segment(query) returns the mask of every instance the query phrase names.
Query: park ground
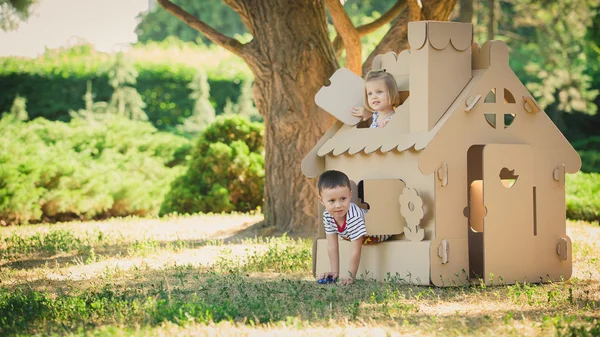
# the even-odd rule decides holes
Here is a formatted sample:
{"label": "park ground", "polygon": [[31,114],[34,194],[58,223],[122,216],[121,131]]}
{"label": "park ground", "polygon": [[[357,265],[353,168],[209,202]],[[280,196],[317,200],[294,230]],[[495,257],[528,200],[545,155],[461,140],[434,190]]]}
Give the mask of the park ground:
{"label": "park ground", "polygon": [[600,228],[597,223],[567,222],[567,231],[573,242],[573,274],[570,280],[553,283],[486,286],[477,282],[446,288],[411,285],[398,278],[391,278],[386,282],[360,280],[348,287],[316,284],[311,273],[312,240],[284,236],[270,237],[260,225],[262,214],[202,215],[149,219],[127,218],[96,222],[49,224],[0,228],[0,335],[151,336],[400,336],[600,336]]}

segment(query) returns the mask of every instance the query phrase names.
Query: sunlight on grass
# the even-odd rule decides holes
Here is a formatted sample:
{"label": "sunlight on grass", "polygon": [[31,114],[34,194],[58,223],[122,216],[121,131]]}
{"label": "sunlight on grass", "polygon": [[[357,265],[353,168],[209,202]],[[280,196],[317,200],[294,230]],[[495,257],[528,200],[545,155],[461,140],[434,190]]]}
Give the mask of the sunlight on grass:
{"label": "sunlight on grass", "polygon": [[476,283],[446,288],[415,286],[392,276],[386,283],[360,279],[351,287],[317,285],[311,274],[312,240],[286,237],[264,238],[235,237],[237,233],[262,219],[260,215],[214,215],[159,219],[126,219],[103,222],[76,223],[3,228],[0,234],[0,335],[62,334],[85,335],[85,331],[101,336],[194,335],[244,336],[265,335],[315,336],[474,335],[521,336],[525,335],[596,336],[600,333],[600,264],[600,231],[598,226],[582,222],[568,223],[568,231],[573,241],[574,271],[572,280],[547,284],[520,283],[508,286],[487,286]]}

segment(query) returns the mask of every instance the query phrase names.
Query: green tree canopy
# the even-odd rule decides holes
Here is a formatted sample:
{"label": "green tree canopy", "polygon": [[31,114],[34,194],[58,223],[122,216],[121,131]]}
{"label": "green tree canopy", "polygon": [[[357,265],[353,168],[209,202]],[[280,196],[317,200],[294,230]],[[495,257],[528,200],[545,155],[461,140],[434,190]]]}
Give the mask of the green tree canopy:
{"label": "green tree canopy", "polygon": [[8,31],[13,30],[17,28],[20,22],[26,21],[29,17],[34,6],[40,0],[0,0],[0,29],[4,31]]}
{"label": "green tree canopy", "polygon": [[592,66],[598,58],[600,51],[597,47],[599,42],[598,24],[594,25],[598,17],[599,6],[596,0],[516,0],[508,2],[495,2],[495,15],[491,18],[488,2],[477,2],[475,24],[476,41],[483,42],[490,33],[488,29],[493,28],[495,34],[494,38],[506,41],[511,49],[511,66],[524,82],[540,104],[561,128],[563,113],[579,112],[594,115],[597,109],[594,100],[598,94],[593,84],[594,77],[598,75]]}
{"label": "green tree canopy", "polygon": [[[174,36],[183,41],[189,41],[196,42],[200,40],[207,44],[212,43],[204,35],[176,18],[168,12],[157,6],[154,10],[144,13],[139,16],[140,21],[135,30],[138,38],[138,42],[158,41],[162,41],[170,36]],[[216,29],[226,35],[233,36],[236,34],[243,34],[247,32],[246,28],[243,24],[238,14],[220,0],[188,1],[177,0],[172,2],[180,5],[184,4],[189,13],[209,24]]]}

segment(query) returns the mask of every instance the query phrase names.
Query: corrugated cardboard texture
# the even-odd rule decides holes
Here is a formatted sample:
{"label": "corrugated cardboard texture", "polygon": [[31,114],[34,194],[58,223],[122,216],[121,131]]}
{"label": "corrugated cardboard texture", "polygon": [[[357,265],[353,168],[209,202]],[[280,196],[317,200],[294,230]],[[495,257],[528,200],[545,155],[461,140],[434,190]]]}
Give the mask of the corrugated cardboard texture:
{"label": "corrugated cardboard texture", "polygon": [[[385,179],[400,180],[409,188],[414,188],[423,201],[423,217],[419,226],[425,230],[424,240],[431,243],[428,253],[410,252],[419,262],[425,255],[432,284],[440,286],[457,285],[481,277],[488,283],[512,282],[525,280],[532,282],[568,279],[572,271],[572,248],[570,238],[566,235],[564,174],[577,172],[581,165],[580,157],[536,102],[508,65],[508,47],[501,41],[488,41],[480,47],[472,42],[472,27],[468,24],[432,22],[411,22],[409,26],[410,52],[403,52],[397,57],[392,53],[377,56],[372,69],[389,69],[402,89],[409,82],[410,96],[397,110],[394,117],[383,129],[364,129],[339,122],[315,146],[301,167],[305,174],[317,175],[327,168],[345,171],[354,182]],[[329,88],[328,101],[346,100],[347,93],[365,90],[360,82],[344,83],[336,79]],[[397,186],[390,189],[384,184],[370,189],[378,189],[383,200],[371,200],[371,207],[380,207],[397,193]],[[413,243],[403,234],[399,234],[392,243],[402,252]],[[396,264],[376,267],[384,273],[386,268],[397,270],[413,265],[399,258]],[[393,226],[386,223],[377,233],[388,234],[395,233]],[[329,263],[327,256],[323,262],[316,246],[317,263]],[[379,245],[368,247],[374,255]],[[519,177],[514,180],[513,169]]]}
{"label": "corrugated cardboard texture", "polygon": [[[409,284],[430,285],[429,274],[429,241],[414,242],[393,240],[395,241],[387,241],[374,245],[363,246],[359,268],[357,274],[357,278],[375,279],[381,281],[387,280],[391,277],[398,281],[403,281]],[[327,239],[318,239],[316,243],[316,256],[312,256],[316,261],[315,277],[318,277],[324,273],[330,271],[330,263],[327,248]],[[339,241],[340,271],[340,277],[347,277],[349,264],[349,258],[351,254],[351,242],[345,241]]]}
{"label": "corrugated cardboard texture", "polygon": [[471,54],[472,36],[472,25],[467,23],[456,23],[425,21],[409,22],[409,31],[408,36],[411,47],[410,62],[410,90],[412,100],[411,104],[410,127],[411,132],[421,132],[431,130],[472,77],[472,58]]}
{"label": "corrugated cardboard texture", "polygon": [[[531,272],[535,258],[533,199],[534,176],[533,167],[533,149],[527,145],[505,144],[490,144],[483,147],[483,201],[487,211],[483,221],[484,275],[482,275],[486,283],[497,283],[501,281],[508,283],[521,282],[535,282],[538,275]],[[508,188],[502,183],[500,173],[504,170],[513,171],[517,178],[513,186]]]}
{"label": "corrugated cardboard texture", "polygon": [[325,163],[324,159],[319,157],[317,153],[321,146],[329,140],[344,124],[340,121],[336,121],[332,127],[324,134],[316,145],[312,149],[303,159],[301,163],[301,170],[304,175],[310,178],[314,178],[316,177],[325,170]]}
{"label": "corrugated cardboard texture", "polygon": [[371,205],[369,211],[365,215],[365,221],[368,225],[367,230],[367,235],[382,235],[401,234],[406,226],[406,222],[401,213],[399,199],[405,186],[404,182],[399,179],[366,179],[362,181],[364,197],[362,201],[367,204]]}
{"label": "corrugated cardboard texture", "polygon": [[[368,155],[361,152],[354,155],[344,154],[336,157],[330,156],[325,157],[327,169],[339,170],[345,172],[351,180],[358,183],[383,179],[400,180],[407,186],[416,190],[423,202],[424,214],[419,226],[425,230],[425,240],[433,238],[433,175],[424,175],[420,173],[417,164],[418,151],[406,151],[401,153],[394,152],[384,153],[376,152]],[[391,234],[398,233],[396,226],[400,226],[402,231],[406,223],[400,212],[399,197],[391,198],[385,200],[386,204],[394,205],[395,207],[390,206],[390,213],[396,214],[399,218],[400,223],[392,224],[385,220],[386,216],[384,212],[383,218],[385,222],[379,223],[376,219],[372,220],[368,212],[366,218],[366,226],[368,234]],[[369,202],[372,210],[376,205],[376,201],[372,201],[364,200]],[[380,192],[375,193],[387,193],[382,186]]]}
{"label": "corrugated cardboard texture", "polygon": [[320,89],[315,96],[315,103],[320,107],[345,124],[350,125],[354,125],[360,122],[361,118],[352,116],[351,111],[353,107],[360,106],[364,106],[364,99],[365,95],[364,88],[364,79],[345,68],[340,68],[330,78],[331,84]]}
{"label": "corrugated cardboard texture", "polygon": [[398,56],[393,52],[389,52],[385,54],[377,55],[373,60],[371,70],[380,70],[384,69],[393,75],[396,81],[397,85],[399,91],[409,91],[410,89],[409,83],[410,67],[410,50],[404,50]]}

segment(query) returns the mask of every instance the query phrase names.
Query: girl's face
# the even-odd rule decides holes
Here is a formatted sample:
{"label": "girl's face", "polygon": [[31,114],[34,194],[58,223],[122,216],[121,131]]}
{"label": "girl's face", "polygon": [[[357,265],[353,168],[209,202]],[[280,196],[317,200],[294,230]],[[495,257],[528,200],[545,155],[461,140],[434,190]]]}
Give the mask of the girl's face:
{"label": "girl's face", "polygon": [[380,79],[366,82],[365,86],[369,107],[374,110],[377,111],[387,112],[393,109],[390,103],[389,91],[384,80]]}

